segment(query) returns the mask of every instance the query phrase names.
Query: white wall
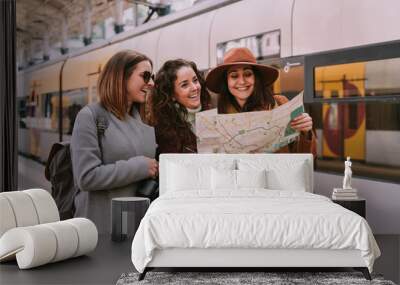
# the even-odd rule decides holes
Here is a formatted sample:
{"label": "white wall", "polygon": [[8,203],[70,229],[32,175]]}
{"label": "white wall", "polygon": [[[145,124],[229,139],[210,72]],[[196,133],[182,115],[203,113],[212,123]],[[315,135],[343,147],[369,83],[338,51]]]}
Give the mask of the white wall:
{"label": "white wall", "polygon": [[[358,190],[360,196],[366,199],[366,210],[367,220],[374,234],[400,234],[400,184],[388,183],[365,179],[355,178],[353,177],[352,182],[352,186]],[[314,193],[330,197],[334,187],[341,187],[343,176],[319,172],[314,172]]]}

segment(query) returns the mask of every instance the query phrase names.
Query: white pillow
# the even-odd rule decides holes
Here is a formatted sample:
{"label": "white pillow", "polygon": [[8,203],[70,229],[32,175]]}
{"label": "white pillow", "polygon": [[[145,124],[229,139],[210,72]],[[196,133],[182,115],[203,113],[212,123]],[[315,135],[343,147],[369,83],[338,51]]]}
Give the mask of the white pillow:
{"label": "white pillow", "polygon": [[236,170],[224,169],[218,169],[212,168],[212,189],[215,190],[221,189],[230,190],[235,190],[237,189],[236,176]]}
{"label": "white pillow", "polygon": [[169,164],[181,165],[185,167],[212,167],[218,169],[236,169],[236,159],[223,159],[217,155],[213,155],[209,157],[204,155],[192,154],[180,154],[183,157],[179,157],[179,153],[175,155],[178,157],[168,157],[168,154],[161,154],[160,159],[161,161],[162,157],[166,167],[169,168]]}
{"label": "white pillow", "polygon": [[266,171],[264,170],[257,171],[249,170],[240,170],[218,169],[213,168],[211,172],[212,174],[212,190],[237,190],[243,188],[266,188],[267,184],[266,175]]}
{"label": "white pillow", "polygon": [[308,161],[304,160],[297,160],[288,157],[284,159],[280,158],[278,159],[265,158],[267,159],[238,159],[238,170],[256,170],[265,169],[267,173],[266,177],[268,189],[277,190],[302,191],[306,191],[311,188],[310,173],[311,170]]}
{"label": "white pillow", "polygon": [[266,172],[263,168],[263,170],[236,170],[237,187],[240,188],[267,188],[267,181]]}
{"label": "white pillow", "polygon": [[306,191],[308,183],[308,173],[307,164],[304,162],[300,163],[295,163],[290,165],[290,167],[280,168],[276,168],[267,170],[267,182],[268,180],[267,187],[270,189],[277,190],[300,191]]}
{"label": "white pillow", "polygon": [[168,172],[169,174],[167,182],[167,187],[168,191],[181,191],[197,189],[211,189],[211,167],[199,167],[182,165],[173,163],[168,163]]}

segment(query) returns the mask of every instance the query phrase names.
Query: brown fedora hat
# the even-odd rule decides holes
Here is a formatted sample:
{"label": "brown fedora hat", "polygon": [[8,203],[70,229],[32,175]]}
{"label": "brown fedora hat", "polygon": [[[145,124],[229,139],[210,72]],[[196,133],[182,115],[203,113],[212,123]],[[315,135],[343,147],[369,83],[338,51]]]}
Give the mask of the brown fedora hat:
{"label": "brown fedora hat", "polygon": [[224,73],[230,66],[237,65],[250,65],[259,71],[263,78],[264,82],[266,86],[271,84],[278,78],[279,72],[278,70],[272,67],[265,65],[257,64],[256,58],[248,48],[242,47],[229,49],[224,56],[223,63],[211,70],[208,74],[206,80],[206,85],[209,90],[216,93],[219,93]]}

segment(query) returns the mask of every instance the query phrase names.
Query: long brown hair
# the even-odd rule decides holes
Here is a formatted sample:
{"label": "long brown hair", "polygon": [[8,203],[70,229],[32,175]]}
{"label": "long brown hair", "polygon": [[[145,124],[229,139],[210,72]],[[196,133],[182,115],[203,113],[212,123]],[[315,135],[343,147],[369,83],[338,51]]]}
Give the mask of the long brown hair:
{"label": "long brown hair", "polygon": [[187,121],[188,113],[184,106],[176,102],[174,94],[175,92],[174,85],[177,78],[177,73],[180,68],[184,67],[188,67],[192,68],[196,75],[201,86],[201,90],[200,99],[202,107],[202,110],[208,109],[210,104],[210,96],[206,88],[204,79],[202,75],[198,70],[196,64],[193,62],[182,59],[176,59],[165,62],[158,72],[155,81],[155,86],[152,98],[152,113],[153,117],[152,122],[155,125],[160,137],[173,138],[182,144],[189,141],[193,135],[189,124]]}
{"label": "long brown hair", "polygon": [[255,84],[253,94],[249,96],[242,108],[240,106],[235,98],[229,90],[227,80],[227,72],[224,73],[220,91],[218,99],[218,113],[224,114],[228,113],[228,106],[231,105],[234,107],[237,112],[245,112],[254,111],[269,110],[275,106],[275,101],[273,97],[272,86],[264,86],[261,75],[258,70],[253,68],[255,79]]}
{"label": "long brown hair", "polygon": [[117,53],[110,58],[106,64],[99,77],[97,88],[100,100],[100,102],[104,108],[115,115],[119,120],[124,120],[127,113],[128,113],[127,82],[138,64],[143,61],[149,61],[152,66],[152,61],[145,55],[132,50],[125,50]]}

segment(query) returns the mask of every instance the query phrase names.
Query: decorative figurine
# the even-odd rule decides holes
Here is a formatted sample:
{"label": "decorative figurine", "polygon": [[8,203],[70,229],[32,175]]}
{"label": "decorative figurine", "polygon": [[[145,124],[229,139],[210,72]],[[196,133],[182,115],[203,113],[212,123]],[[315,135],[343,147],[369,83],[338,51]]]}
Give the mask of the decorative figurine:
{"label": "decorative figurine", "polygon": [[347,159],[345,162],[345,167],[344,176],[345,174],[343,181],[343,189],[352,189],[351,185],[352,173],[351,167],[352,163],[350,160],[350,157],[347,157]]}
{"label": "decorative figurine", "polygon": [[356,188],[352,188],[351,184],[352,174],[351,165],[352,167],[352,162],[350,161],[350,157],[347,157],[347,159],[344,163],[345,165],[344,177],[343,182],[343,187],[341,188],[334,188],[332,195],[332,199],[335,200],[355,200],[359,199],[358,194],[358,192]]}

